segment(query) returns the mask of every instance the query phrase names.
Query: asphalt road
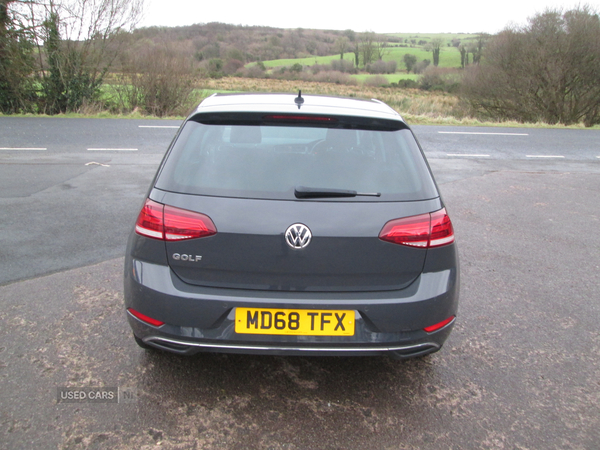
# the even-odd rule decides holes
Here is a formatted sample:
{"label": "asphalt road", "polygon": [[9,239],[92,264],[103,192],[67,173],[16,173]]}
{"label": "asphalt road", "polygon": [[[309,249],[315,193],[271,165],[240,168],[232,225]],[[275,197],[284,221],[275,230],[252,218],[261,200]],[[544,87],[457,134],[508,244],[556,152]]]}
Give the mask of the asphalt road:
{"label": "asphalt road", "polygon": [[[102,261],[123,255],[126,238],[154,173],[180,122],[176,121],[42,118],[19,118],[1,117],[0,122],[0,228],[3,244],[0,253],[0,285],[6,283]],[[415,126],[415,130],[435,171],[438,183],[487,172],[490,167],[525,170],[577,170],[581,167],[597,168],[600,162],[600,133],[596,130],[553,130]]]}
{"label": "asphalt road", "polygon": [[[140,126],[178,126],[176,122],[163,121],[0,118],[0,149],[0,172],[0,434],[0,448],[126,448],[419,449],[464,448],[596,449],[600,440],[600,281],[600,212],[600,132],[596,130],[552,130],[414,126],[431,163],[455,226],[462,265],[461,304],[457,326],[441,353],[400,363],[383,358],[298,358],[210,355],[186,358],[144,352],[135,345],[124,317],[121,288],[122,255],[128,233],[155,170],[176,128],[141,128]],[[113,387],[121,389],[121,403],[58,403],[59,387]]]}

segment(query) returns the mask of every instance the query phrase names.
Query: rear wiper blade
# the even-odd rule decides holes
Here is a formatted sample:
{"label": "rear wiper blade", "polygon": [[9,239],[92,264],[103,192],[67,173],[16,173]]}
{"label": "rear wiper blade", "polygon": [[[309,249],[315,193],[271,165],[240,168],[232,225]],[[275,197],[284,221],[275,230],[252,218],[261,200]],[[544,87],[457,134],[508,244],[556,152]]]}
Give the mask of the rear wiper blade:
{"label": "rear wiper blade", "polygon": [[339,198],[348,197],[365,196],[380,197],[382,193],[360,193],[354,190],[331,189],[323,188],[313,188],[301,186],[296,186],[294,193],[296,198]]}

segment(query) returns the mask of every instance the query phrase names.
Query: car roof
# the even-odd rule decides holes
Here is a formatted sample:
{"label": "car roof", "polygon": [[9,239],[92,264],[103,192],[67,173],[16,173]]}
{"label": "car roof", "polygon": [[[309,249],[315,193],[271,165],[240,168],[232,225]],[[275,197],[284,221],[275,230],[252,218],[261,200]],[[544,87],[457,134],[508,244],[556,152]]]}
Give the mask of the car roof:
{"label": "car roof", "polygon": [[279,113],[325,114],[330,115],[368,117],[399,121],[404,123],[402,117],[394,110],[386,104],[376,99],[371,100],[320,95],[300,95],[303,101],[299,107],[295,100],[298,99],[298,95],[292,94],[257,93],[242,93],[238,94],[214,94],[201,102],[192,115],[208,113],[238,112]]}

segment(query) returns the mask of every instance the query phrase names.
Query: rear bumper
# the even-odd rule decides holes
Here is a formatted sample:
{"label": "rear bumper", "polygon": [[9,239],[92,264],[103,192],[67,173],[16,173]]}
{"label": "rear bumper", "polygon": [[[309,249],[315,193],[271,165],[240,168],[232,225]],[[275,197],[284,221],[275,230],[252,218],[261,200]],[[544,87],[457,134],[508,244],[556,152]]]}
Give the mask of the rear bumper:
{"label": "rear bumper", "polygon": [[[387,354],[400,358],[419,356],[439,350],[449,335],[455,321],[433,333],[427,333],[422,329],[457,314],[459,280],[457,268],[424,273],[408,288],[398,291],[347,293],[315,293],[204,288],[184,283],[166,266],[127,258],[125,268],[125,306],[166,323],[156,328],[127,313],[128,319],[135,335],[148,345],[179,354],[192,354],[205,351],[232,353],[304,355],[370,355]],[[348,337],[332,336],[283,336],[239,334],[235,332],[234,316],[236,307],[251,307],[289,309],[355,310],[355,335]]]}
{"label": "rear bumper", "polygon": [[[376,346],[363,344],[359,345],[339,346],[333,345],[309,346],[298,343],[294,345],[239,343],[229,343],[185,340],[180,338],[176,339],[150,332],[142,341],[148,345],[177,354],[190,355],[202,352],[242,353],[270,355],[284,355],[347,356],[365,356],[386,354],[399,359],[421,356],[438,351],[443,343],[439,343],[440,336],[436,336],[436,340],[410,345],[380,345]],[[140,321],[129,314],[130,323],[135,333]],[[444,341],[451,330],[451,324],[438,333],[445,334]],[[147,327],[142,323],[142,328]]]}

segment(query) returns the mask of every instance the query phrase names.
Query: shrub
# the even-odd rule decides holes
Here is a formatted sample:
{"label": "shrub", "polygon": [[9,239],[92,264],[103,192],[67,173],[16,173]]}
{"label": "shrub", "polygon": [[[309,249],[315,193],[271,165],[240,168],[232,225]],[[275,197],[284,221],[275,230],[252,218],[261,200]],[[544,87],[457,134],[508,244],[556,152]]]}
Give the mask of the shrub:
{"label": "shrub", "polygon": [[367,65],[366,69],[368,73],[375,74],[392,74],[396,72],[397,65],[397,61],[387,61],[379,60],[374,63]]}
{"label": "shrub", "polygon": [[127,65],[123,74],[120,79],[121,83],[116,89],[119,103],[122,110],[131,110],[140,109],[149,114],[161,117],[176,114],[187,114],[190,105],[188,103],[193,90],[193,73],[187,55],[180,53],[170,46],[150,47],[136,54]]}
{"label": "shrub", "polygon": [[403,60],[404,61],[407,73],[410,73],[415,67],[417,63],[417,57],[414,55],[408,53],[404,55]]}
{"label": "shrub", "polygon": [[332,70],[344,73],[350,73],[352,74],[357,72],[357,69],[352,61],[348,60],[338,59],[340,60],[332,60],[330,66]]}
{"label": "shrub", "polygon": [[231,60],[226,61],[224,65],[223,66],[223,72],[227,75],[231,75],[237,73],[244,65],[242,61],[235,59],[229,59]]}
{"label": "shrub", "polygon": [[357,84],[356,80],[351,77],[348,74],[335,71],[324,71],[317,74],[313,76],[314,81],[331,83],[349,85],[355,85]]}
{"label": "shrub", "polygon": [[397,84],[394,85],[398,87],[400,88],[413,89],[419,88],[419,84],[415,81],[411,79],[400,79]]}
{"label": "shrub", "polygon": [[374,76],[368,77],[363,83],[365,86],[376,87],[388,86],[390,84],[387,78],[380,75],[376,75]]}
{"label": "shrub", "polygon": [[433,66],[429,66],[420,78],[418,84],[420,89],[425,90],[429,90],[451,92],[455,92],[459,89],[462,73],[459,69],[441,68]]}
{"label": "shrub", "polygon": [[506,119],[527,122],[543,121],[551,124],[560,123],[567,125],[582,121],[588,127],[600,122],[600,85],[598,81],[600,72],[600,21],[598,13],[587,7],[579,7],[570,11],[548,10],[529,19],[529,25],[522,27],[510,27],[489,40],[481,64],[467,70],[461,96],[469,103],[474,114],[484,114],[495,119]]}
{"label": "shrub", "polygon": [[414,73],[417,74],[423,73],[427,68],[430,65],[431,61],[427,59],[421,60],[423,61],[418,62],[414,68]]}
{"label": "shrub", "polygon": [[265,75],[265,70],[263,69],[257,64],[258,65],[253,65],[249,67],[245,68],[241,70],[242,76],[243,76],[247,78],[263,78]]}
{"label": "shrub", "polygon": [[209,77],[214,78],[219,78],[224,76],[223,67],[223,63],[222,59],[218,58],[211,58],[208,62],[206,66],[208,73]]}

